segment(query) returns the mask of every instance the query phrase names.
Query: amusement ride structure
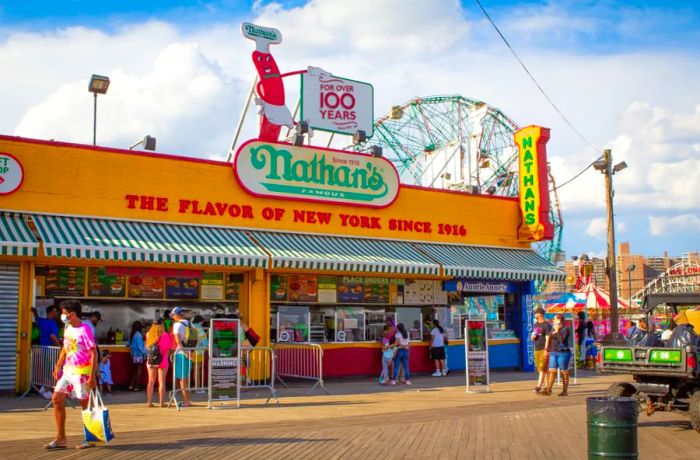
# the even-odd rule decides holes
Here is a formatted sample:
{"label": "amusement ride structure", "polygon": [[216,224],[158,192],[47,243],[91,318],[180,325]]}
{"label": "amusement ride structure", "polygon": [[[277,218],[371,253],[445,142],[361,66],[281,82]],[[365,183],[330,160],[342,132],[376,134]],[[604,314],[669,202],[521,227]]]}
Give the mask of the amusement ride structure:
{"label": "amusement ride structure", "polygon": [[700,292],[700,264],[686,256],[678,263],[669,268],[655,279],[650,282],[642,289],[635,293],[632,297],[632,303],[640,303],[647,294],[668,293],[695,293]]}

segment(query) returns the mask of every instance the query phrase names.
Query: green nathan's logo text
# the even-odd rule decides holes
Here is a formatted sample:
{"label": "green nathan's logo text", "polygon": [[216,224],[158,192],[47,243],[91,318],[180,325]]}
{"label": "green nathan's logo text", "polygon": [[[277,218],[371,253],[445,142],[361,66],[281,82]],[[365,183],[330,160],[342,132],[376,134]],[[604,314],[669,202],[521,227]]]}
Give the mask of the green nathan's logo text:
{"label": "green nathan's logo text", "polygon": [[386,196],[389,192],[389,187],[383,176],[384,169],[358,155],[356,160],[348,160],[338,156],[315,151],[311,160],[296,158],[290,151],[265,144],[250,148],[250,166],[264,174],[264,179],[259,183],[270,192],[310,198],[314,197],[357,201],[370,203]]}

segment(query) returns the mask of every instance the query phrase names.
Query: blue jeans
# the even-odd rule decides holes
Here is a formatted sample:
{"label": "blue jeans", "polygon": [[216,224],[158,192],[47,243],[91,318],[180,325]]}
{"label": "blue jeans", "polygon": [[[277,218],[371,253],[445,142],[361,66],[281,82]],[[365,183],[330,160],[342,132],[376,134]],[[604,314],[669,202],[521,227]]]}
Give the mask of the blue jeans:
{"label": "blue jeans", "polygon": [[549,370],[559,369],[563,371],[568,371],[570,362],[572,355],[571,351],[567,351],[563,352],[551,352],[549,358]]}
{"label": "blue jeans", "polygon": [[404,371],[404,375],[406,380],[410,380],[409,363],[409,350],[399,348],[395,358],[394,365],[393,380],[397,379],[399,372],[399,368],[400,364],[403,364]]}

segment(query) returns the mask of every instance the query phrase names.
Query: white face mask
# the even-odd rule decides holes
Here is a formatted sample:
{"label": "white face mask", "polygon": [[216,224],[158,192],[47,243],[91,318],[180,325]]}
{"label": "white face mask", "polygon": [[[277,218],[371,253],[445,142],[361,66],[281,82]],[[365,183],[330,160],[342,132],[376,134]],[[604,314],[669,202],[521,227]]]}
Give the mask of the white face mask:
{"label": "white face mask", "polygon": [[62,314],[61,314],[60,318],[63,323],[67,325],[68,323],[69,325],[70,321],[68,317],[68,315]]}

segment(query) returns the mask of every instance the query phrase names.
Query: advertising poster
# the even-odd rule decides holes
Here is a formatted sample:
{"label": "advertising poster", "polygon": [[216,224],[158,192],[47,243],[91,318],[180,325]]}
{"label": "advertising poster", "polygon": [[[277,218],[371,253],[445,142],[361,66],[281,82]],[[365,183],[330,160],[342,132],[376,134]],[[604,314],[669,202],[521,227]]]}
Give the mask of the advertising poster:
{"label": "advertising poster", "polygon": [[193,299],[199,299],[199,294],[200,280],[196,278],[168,277],[165,281],[165,291],[167,299],[178,299],[182,300]]}
{"label": "advertising poster", "polygon": [[486,316],[469,317],[465,325],[465,348],[467,391],[471,391],[473,386],[481,390],[489,391],[488,347],[486,337]]}
{"label": "advertising poster", "polygon": [[201,281],[200,295],[202,300],[224,300],[224,273],[216,273],[208,272],[203,274]]}
{"label": "advertising poster", "polygon": [[226,300],[238,301],[243,281],[243,274],[226,274],[225,277],[225,296]]}
{"label": "advertising poster", "polygon": [[287,300],[287,291],[288,285],[287,276],[277,275],[272,275],[270,278],[270,297],[272,301],[283,301]]}
{"label": "advertising poster", "polygon": [[338,278],[334,276],[318,276],[318,301],[321,303],[337,303],[337,296]]}
{"label": "advertising poster", "polygon": [[378,278],[365,278],[363,303],[378,303],[385,304],[389,303],[390,295],[390,286],[386,279]]}
{"label": "advertising poster", "polygon": [[337,298],[339,303],[359,303],[363,301],[364,297],[364,278],[360,277],[341,277],[337,290]]}
{"label": "advertising poster", "polygon": [[85,294],[85,267],[79,267],[51,266],[47,268],[45,286],[45,296],[49,297],[70,296],[83,297]]}
{"label": "advertising poster", "polygon": [[160,276],[142,276],[136,275],[128,277],[128,297],[133,298],[160,299],[164,298],[164,292],[165,278]]}
{"label": "advertising poster", "polygon": [[126,292],[126,277],[122,275],[115,275],[107,274],[105,268],[97,267],[88,267],[88,295],[96,297],[124,297]]}
{"label": "advertising poster", "polygon": [[240,398],[240,362],[239,358],[240,344],[240,331],[238,319],[211,319],[209,334],[209,389],[208,393],[210,409],[213,401],[229,401],[234,400],[239,404]]}
{"label": "advertising poster", "polygon": [[316,276],[306,275],[293,275],[288,277],[288,283],[289,301],[298,302],[311,302],[316,303],[318,300],[318,282]]}

